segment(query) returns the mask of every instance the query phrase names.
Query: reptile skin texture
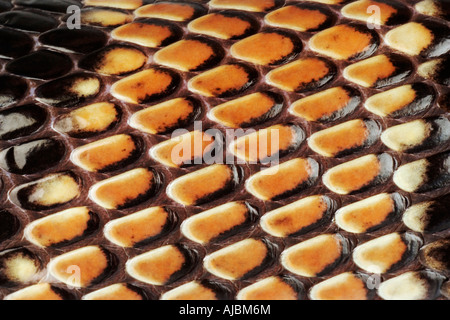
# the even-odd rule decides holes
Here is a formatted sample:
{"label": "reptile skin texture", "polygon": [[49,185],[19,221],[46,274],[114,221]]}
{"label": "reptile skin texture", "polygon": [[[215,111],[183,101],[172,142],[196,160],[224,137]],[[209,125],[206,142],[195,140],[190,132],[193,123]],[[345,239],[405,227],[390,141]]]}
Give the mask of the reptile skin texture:
{"label": "reptile skin texture", "polygon": [[172,1],[146,0],[0,0],[0,299],[21,300],[149,300],[354,300],[446,300],[450,298],[450,119],[450,2],[434,0],[208,0]]}

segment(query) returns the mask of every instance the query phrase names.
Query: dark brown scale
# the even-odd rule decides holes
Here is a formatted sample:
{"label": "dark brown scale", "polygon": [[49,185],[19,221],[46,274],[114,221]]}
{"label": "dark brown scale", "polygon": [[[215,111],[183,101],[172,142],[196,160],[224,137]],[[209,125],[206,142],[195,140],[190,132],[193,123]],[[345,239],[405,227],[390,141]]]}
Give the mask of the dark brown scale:
{"label": "dark brown scale", "polygon": [[18,218],[8,211],[4,210],[0,210],[0,243],[9,239],[18,231],[20,227],[20,223],[18,219]]}
{"label": "dark brown scale", "polygon": [[426,169],[425,178],[423,182],[415,192],[421,193],[423,192],[427,192],[438,189],[443,188],[450,185],[450,151],[447,151],[427,158],[428,164]]}
{"label": "dark brown scale", "polygon": [[56,285],[50,285],[50,289],[63,300],[76,300],[76,296],[72,293],[63,288],[60,287]]}
{"label": "dark brown scale", "polygon": [[2,12],[9,11],[13,6],[10,2],[9,0],[1,0],[0,3],[0,12]]}
{"label": "dark brown scale", "polygon": [[0,107],[4,108],[16,103],[23,98],[28,89],[27,82],[22,78],[10,75],[2,75],[0,78]]}
{"label": "dark brown scale", "polygon": [[450,111],[450,93],[445,93],[447,94],[442,94],[438,102],[439,106],[443,111],[448,112]]}
{"label": "dark brown scale", "polygon": [[442,239],[437,241],[430,243],[425,246],[421,248],[420,257],[421,263],[430,268],[442,273],[449,274],[450,272],[450,239]]}
{"label": "dark brown scale", "polygon": [[450,239],[443,239],[430,243],[423,247],[420,251],[420,259],[423,265],[427,267],[446,274],[450,274]]}
{"label": "dark brown scale", "polygon": [[[36,89],[36,96],[39,101],[53,106],[62,108],[73,107],[84,103],[96,97],[100,91],[102,84],[100,78],[93,74],[81,73],[76,73],[56,80],[44,83]],[[92,79],[97,79],[99,83],[98,91],[93,94],[86,95],[75,92],[72,88],[80,81],[88,81]]]}
{"label": "dark brown scale", "polygon": [[64,54],[53,51],[45,50],[39,50],[10,62],[6,66],[6,70],[14,74],[30,78],[48,80],[63,76],[69,72],[72,68],[73,64],[70,58]]}
{"label": "dark brown scale", "polygon": [[0,24],[9,27],[22,30],[36,32],[44,32],[54,28],[58,25],[58,21],[50,15],[42,13],[38,13],[34,11],[8,11],[0,14]]}
{"label": "dark brown scale", "polygon": [[42,108],[33,104],[11,108],[4,111],[0,111],[0,140],[9,140],[30,135],[31,134],[42,128],[46,121],[48,116],[46,111]]}
{"label": "dark brown scale", "polygon": [[440,293],[445,297],[448,299],[450,299],[450,281],[446,281],[441,287]]}
{"label": "dark brown scale", "polygon": [[439,84],[447,86],[450,86],[450,54],[448,54],[439,59],[438,57],[438,62],[432,74],[431,75],[431,79]]}
{"label": "dark brown scale", "polygon": [[59,1],[51,0],[15,0],[14,3],[21,6],[33,8],[40,9],[53,12],[63,13],[67,13],[67,8],[73,5],[80,7],[82,6],[81,2],[76,0],[57,0]]}
{"label": "dark brown scale", "polygon": [[439,10],[439,11],[437,14],[437,16],[444,19],[448,21],[450,20],[450,2],[444,1],[439,1],[437,0],[433,2],[438,6]]}
{"label": "dark brown scale", "polygon": [[25,55],[29,53],[32,49],[34,45],[32,38],[25,33],[13,29],[1,27],[0,30],[0,43],[2,44],[0,47],[0,56],[8,58],[17,58]]}
{"label": "dark brown scale", "polygon": [[28,142],[5,149],[0,152],[0,167],[12,173],[19,174],[31,174],[43,171],[52,167],[61,161],[66,152],[64,144],[60,140],[46,139],[41,139],[29,142]]}
{"label": "dark brown scale", "polygon": [[68,29],[67,27],[63,27],[48,31],[40,35],[39,40],[44,45],[66,49],[74,52],[86,54],[101,48],[107,43],[107,37],[105,33],[95,28],[87,27],[86,26],[80,29]]}
{"label": "dark brown scale", "polygon": [[450,194],[431,200],[431,204],[428,206],[420,220],[423,224],[423,228],[425,233],[430,233],[440,232],[446,230],[450,228],[450,211],[447,209],[450,208]]}
{"label": "dark brown scale", "polygon": [[399,2],[391,0],[378,0],[375,2],[384,3],[385,3],[392,7],[397,11],[389,17],[385,24],[386,25],[390,26],[403,24],[409,21],[411,17],[411,12],[408,8],[408,7]]}

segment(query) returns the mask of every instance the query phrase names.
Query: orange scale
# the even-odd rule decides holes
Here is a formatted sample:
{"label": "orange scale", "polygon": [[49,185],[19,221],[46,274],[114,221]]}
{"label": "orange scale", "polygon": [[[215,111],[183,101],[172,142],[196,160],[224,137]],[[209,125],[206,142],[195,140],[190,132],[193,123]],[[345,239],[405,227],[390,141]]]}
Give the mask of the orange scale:
{"label": "orange scale", "polygon": [[415,258],[422,243],[422,240],[416,236],[408,233],[402,234],[395,232],[365,242],[356,247],[353,253],[353,260],[357,266],[369,272],[380,274],[388,272],[392,272],[400,268]]}
{"label": "orange scale", "polygon": [[95,172],[101,172],[110,171],[123,166],[135,160],[139,155],[141,142],[138,138],[124,134],[120,134],[103,139],[84,145],[73,150],[71,157],[72,162],[78,166],[88,171]]}
{"label": "orange scale", "polygon": [[382,54],[358,62],[350,65],[344,69],[343,76],[348,80],[364,87],[377,89],[396,84],[404,80],[411,75],[413,68],[412,63],[406,58],[398,55],[390,54],[391,55]]}
{"label": "orange scale", "polygon": [[180,82],[180,77],[172,71],[156,67],[151,67],[143,71],[133,74],[114,83],[111,88],[111,94],[118,99],[128,103],[139,104],[146,103],[160,99],[174,93]]}
{"label": "orange scale", "polygon": [[144,4],[144,0],[85,0],[84,4],[87,6],[92,6],[109,7],[123,9],[132,10],[136,9]]}
{"label": "orange scale", "polygon": [[190,91],[207,97],[217,97],[224,98],[233,96],[243,92],[255,84],[258,78],[258,74],[257,71],[245,65],[237,63],[232,64],[228,64],[220,66],[202,73],[192,78],[188,83],[188,87]]}
{"label": "orange scale", "polygon": [[196,37],[181,40],[162,49],[155,53],[153,57],[156,63],[182,71],[201,71],[216,66],[224,58],[224,51],[218,44],[206,38]]}
{"label": "orange scale", "polygon": [[177,219],[176,214],[164,207],[152,207],[118,219],[112,220],[105,225],[104,232],[106,238],[113,243],[123,247],[136,247],[144,245],[153,241],[168,233],[172,228]]}
{"label": "orange scale", "polygon": [[303,285],[294,278],[286,276],[271,276],[248,286],[240,290],[237,295],[237,300],[252,300],[256,301],[267,300],[298,300],[301,296],[303,292]]}
{"label": "orange scale", "polygon": [[230,151],[237,157],[247,162],[265,162],[275,156],[283,156],[299,147],[304,140],[304,133],[302,129],[295,125],[274,125],[238,138],[233,142],[229,146]]}
{"label": "orange scale", "polygon": [[326,157],[340,157],[362,149],[371,145],[377,141],[381,133],[381,127],[376,121],[371,120],[355,119],[317,132],[311,135],[308,141],[310,148],[314,151]]}
{"label": "orange scale", "polygon": [[346,87],[338,87],[332,88],[319,92],[298,100],[293,103],[289,109],[289,112],[294,115],[305,119],[309,121],[328,122],[337,120],[346,116],[354,111],[361,101],[360,93],[356,90],[350,87],[344,86]]}
{"label": "orange scale", "polygon": [[[105,249],[96,245],[88,246],[65,253],[52,259],[48,265],[48,269],[51,275],[60,281],[69,285],[80,288],[90,286],[98,283],[107,278],[116,269],[117,257]],[[77,271],[78,277],[73,276],[74,271]]]}
{"label": "orange scale", "polygon": [[392,175],[396,164],[394,159],[388,154],[384,153],[379,155],[371,154],[352,160],[336,166],[328,170],[323,177],[323,181],[326,187],[337,194],[350,194],[362,192],[368,189],[379,185],[387,181]]}
{"label": "orange scale", "polygon": [[328,61],[321,58],[311,57],[305,57],[270,71],[266,76],[266,82],[271,85],[283,90],[291,92],[303,92],[318,89],[333,79],[336,74],[336,67]]}
{"label": "orange scale", "polygon": [[262,12],[270,10],[282,4],[285,1],[279,0],[212,0],[208,3],[212,8],[223,9],[231,9],[248,11],[255,12]]}
{"label": "orange scale", "polygon": [[192,97],[187,97],[183,98],[177,98],[163,102],[159,104],[141,110],[132,115],[129,121],[130,126],[144,132],[154,134],[163,134],[171,131],[172,130],[186,126],[197,117],[201,110],[200,102]]}
{"label": "orange scale", "polygon": [[224,103],[214,107],[207,116],[214,121],[232,128],[238,128],[247,127],[267,121],[275,117],[281,112],[283,105],[283,98],[279,95],[269,91],[263,91],[244,96]]}
{"label": "orange scale", "polygon": [[214,137],[206,133],[199,131],[193,131],[160,143],[152,147],[150,151],[152,158],[168,167],[181,167],[203,162],[204,156],[209,155],[216,145]]}
{"label": "orange scale", "polygon": [[116,40],[128,42],[151,48],[161,47],[169,44],[177,40],[181,37],[181,30],[174,25],[156,20],[148,19],[144,20],[137,20],[131,23],[118,27],[111,32],[111,37]]}
{"label": "orange scale", "polygon": [[302,32],[307,32],[316,31],[330,26],[335,19],[333,14],[328,10],[321,6],[313,4],[301,4],[288,5],[269,13],[265,17],[265,22],[274,27],[286,28],[289,29]]}
{"label": "orange scale", "polygon": [[269,266],[273,259],[274,251],[273,244],[264,239],[248,238],[218,250],[208,255],[204,259],[204,266],[206,270],[214,275],[224,279],[231,280],[245,279],[257,274]]}
{"label": "orange scale", "polygon": [[99,182],[92,186],[89,192],[90,198],[99,205],[107,209],[118,209],[130,207],[147,200],[155,194],[159,186],[159,182],[160,178],[157,173],[151,169],[141,168],[137,168]]}
{"label": "orange scale", "polygon": [[246,14],[226,11],[212,13],[198,18],[187,25],[190,32],[203,34],[217,38],[226,40],[233,39],[238,39],[256,32],[258,28],[258,23],[252,18]]}
{"label": "orange scale", "polygon": [[313,185],[317,179],[319,174],[319,164],[314,160],[310,158],[305,159],[301,158],[296,158],[281,164],[262,171],[251,176],[246,182],[246,189],[257,198],[267,201],[269,200],[273,201],[281,199],[297,193]]}
{"label": "orange scale", "polygon": [[173,245],[166,245],[146,252],[128,260],[126,264],[126,272],[132,277],[144,283],[161,286],[171,283],[182,277],[191,270],[196,259],[195,253],[184,245],[178,244]]}
{"label": "orange scale", "polygon": [[323,234],[297,244],[284,250],[281,257],[281,262],[284,268],[295,274],[305,277],[313,277],[322,276],[328,273],[336,267],[342,260],[348,249],[346,239],[338,234]]}
{"label": "orange scale", "polygon": [[342,24],[319,32],[310,39],[309,44],[312,50],[319,53],[338,60],[351,60],[362,59],[368,57],[374,53],[378,47],[378,38],[376,33],[361,25],[353,24]]}
{"label": "orange scale", "polygon": [[28,224],[24,231],[24,234],[27,239],[34,244],[41,247],[61,247],[71,244],[88,236],[95,232],[99,226],[99,218],[96,214],[92,212],[86,207],[78,207],[65,210],[34,221],[32,223]]}
{"label": "orange scale", "polygon": [[202,6],[196,3],[180,2],[175,3],[166,1],[162,1],[160,2],[146,5],[141,7],[134,11],[135,17],[144,17],[164,19],[168,20],[177,21],[187,21],[205,13],[206,13],[206,9]]}
{"label": "orange scale", "polygon": [[114,301],[112,300],[123,301],[146,300],[146,296],[144,292],[139,288],[129,284],[125,283],[117,283],[109,286],[89,293],[83,296],[81,300]]}
{"label": "orange scale", "polygon": [[171,182],[167,188],[167,192],[168,196],[177,202],[184,205],[197,205],[214,200],[219,197],[232,191],[240,179],[237,167],[220,164],[214,164],[187,174],[178,178]]}
{"label": "orange scale", "polygon": [[112,9],[92,7],[93,8],[86,8],[81,10],[81,23],[84,24],[91,25],[108,28],[109,27],[116,27],[132,22],[133,16],[129,13],[125,11],[118,10]]}
{"label": "orange scale", "polygon": [[[390,2],[371,0],[359,0],[346,5],[341,10],[341,12],[345,17],[370,23],[380,25],[388,25],[399,24],[407,22],[411,15],[408,9],[400,3],[396,1],[388,1]],[[374,20],[374,12],[373,8],[377,8],[379,15],[377,15],[378,20]]]}
{"label": "orange scale", "polygon": [[310,296],[312,300],[368,300],[374,295],[367,287],[367,275],[365,278],[363,275],[351,272],[345,272],[314,285],[310,290]]}
{"label": "orange scale", "polygon": [[291,34],[279,31],[265,31],[239,41],[231,46],[230,51],[235,58],[261,65],[277,65],[291,60],[297,56],[302,49],[302,45],[300,40]]}

